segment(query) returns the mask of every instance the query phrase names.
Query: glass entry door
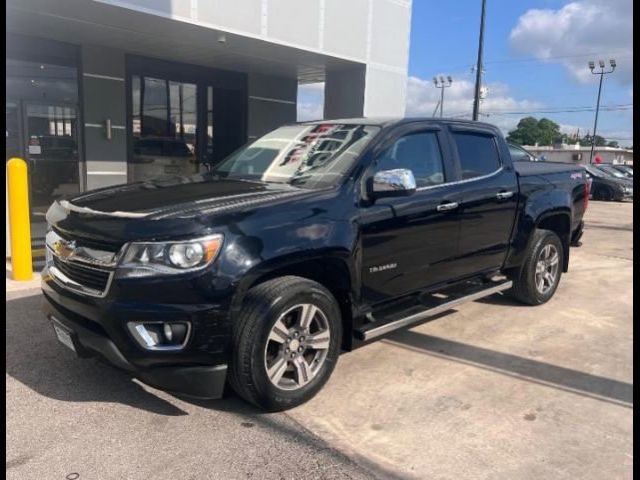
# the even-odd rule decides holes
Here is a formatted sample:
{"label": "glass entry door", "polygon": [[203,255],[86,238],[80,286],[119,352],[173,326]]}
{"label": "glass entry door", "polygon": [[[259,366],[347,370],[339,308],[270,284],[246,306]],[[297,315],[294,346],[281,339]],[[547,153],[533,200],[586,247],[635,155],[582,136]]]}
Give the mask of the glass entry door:
{"label": "glass entry door", "polygon": [[135,75],[132,79],[132,121],[133,153],[130,164],[130,181],[140,181],[155,177],[169,175],[187,175],[199,172],[197,156],[197,120],[198,116],[197,99],[198,90],[195,84]]}
{"label": "glass entry door", "polygon": [[14,156],[26,159],[28,166],[31,218],[31,229],[32,243],[37,250],[42,243],[46,232],[46,211],[56,198],[80,191],[80,166],[78,117],[77,71],[76,67],[29,60],[6,58],[6,160]]}
{"label": "glass entry door", "polygon": [[49,206],[57,198],[79,192],[79,163],[77,133],[77,112],[75,107],[45,103],[25,103],[24,108],[26,158],[30,172],[32,228],[34,237],[43,236],[45,232],[41,230],[45,222],[44,217]]}
{"label": "glass entry door", "polygon": [[206,171],[245,143],[247,138],[247,97],[246,74],[132,56],[128,59],[129,111],[128,126],[129,130],[128,181],[132,182],[170,175],[191,175]]}

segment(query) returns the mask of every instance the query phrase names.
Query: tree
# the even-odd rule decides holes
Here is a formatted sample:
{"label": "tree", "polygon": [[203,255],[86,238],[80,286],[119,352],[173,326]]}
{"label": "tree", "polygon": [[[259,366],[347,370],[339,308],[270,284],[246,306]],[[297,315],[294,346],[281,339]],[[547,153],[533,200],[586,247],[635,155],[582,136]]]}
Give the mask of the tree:
{"label": "tree", "polygon": [[533,117],[525,117],[520,120],[515,130],[510,131],[507,137],[507,141],[513,143],[521,145],[533,145],[537,143],[540,145],[552,145],[554,142],[559,141],[563,138],[558,124],[546,118],[538,120]]}
{"label": "tree", "polygon": [[555,142],[561,139],[560,126],[547,118],[543,118],[538,121],[539,137],[538,141],[539,145],[551,145]]}
{"label": "tree", "polygon": [[[580,145],[583,146],[591,146],[593,138],[592,136],[588,135],[587,135],[580,140]],[[598,135],[596,135],[595,138],[595,146],[605,146],[607,143],[605,138]]]}
{"label": "tree", "polygon": [[609,141],[607,145],[608,147],[619,148],[619,145],[617,141]]}
{"label": "tree", "polygon": [[539,135],[538,122],[534,117],[525,117],[519,121],[516,130],[510,131],[507,137],[507,141],[513,143],[521,145],[534,145]]}

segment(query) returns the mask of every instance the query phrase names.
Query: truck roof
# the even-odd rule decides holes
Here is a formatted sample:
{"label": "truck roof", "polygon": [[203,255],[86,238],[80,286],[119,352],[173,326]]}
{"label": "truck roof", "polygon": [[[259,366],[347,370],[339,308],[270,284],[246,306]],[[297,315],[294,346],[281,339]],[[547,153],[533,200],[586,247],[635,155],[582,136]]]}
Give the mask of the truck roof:
{"label": "truck roof", "polygon": [[299,124],[308,125],[320,125],[328,123],[339,123],[347,125],[372,125],[384,128],[400,125],[419,122],[424,123],[442,124],[465,127],[482,130],[490,130],[498,134],[503,135],[499,128],[489,123],[453,118],[419,117],[353,117],[351,118],[339,118],[328,120],[316,120],[304,122],[299,122]]}
{"label": "truck roof", "polygon": [[462,119],[439,118],[433,117],[354,117],[352,118],[346,118],[327,120],[322,120],[299,122],[303,124],[325,124],[330,123],[351,124],[372,125],[386,127],[417,122],[454,125],[462,125],[472,127],[488,128],[494,130],[498,130],[496,126],[488,123]]}

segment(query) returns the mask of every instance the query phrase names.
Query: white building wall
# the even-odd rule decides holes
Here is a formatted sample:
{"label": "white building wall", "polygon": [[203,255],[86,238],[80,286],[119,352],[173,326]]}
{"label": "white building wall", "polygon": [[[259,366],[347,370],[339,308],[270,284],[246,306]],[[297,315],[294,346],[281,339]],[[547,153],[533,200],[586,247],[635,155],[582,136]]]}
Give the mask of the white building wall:
{"label": "white building wall", "polygon": [[[92,0],[99,2],[187,22],[213,29],[241,35],[366,65],[364,100],[361,115],[368,116],[404,116],[406,91],[412,0],[162,0]],[[327,72],[333,67],[329,57],[326,66]],[[334,81],[335,88],[345,88]]]}

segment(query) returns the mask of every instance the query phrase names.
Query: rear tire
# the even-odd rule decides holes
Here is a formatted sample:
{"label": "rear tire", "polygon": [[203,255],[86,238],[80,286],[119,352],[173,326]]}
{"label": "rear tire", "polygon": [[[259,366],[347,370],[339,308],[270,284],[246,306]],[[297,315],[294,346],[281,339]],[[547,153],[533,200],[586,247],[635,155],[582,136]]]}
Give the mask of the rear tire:
{"label": "rear tire", "polygon": [[523,303],[530,305],[539,305],[547,302],[552,298],[559,284],[562,273],[564,258],[564,249],[560,239],[556,233],[548,230],[538,229],[534,231],[529,252],[521,268],[512,279],[513,287],[509,291],[510,295]]}
{"label": "rear tire", "polygon": [[330,292],[320,284],[301,277],[285,276],[266,281],[249,290],[238,316],[232,326],[232,357],[228,378],[230,385],[239,396],[261,408],[270,411],[278,411],[292,408],[309,400],[321,389],[331,375],[339,355],[342,338],[342,323],[339,306]]}

